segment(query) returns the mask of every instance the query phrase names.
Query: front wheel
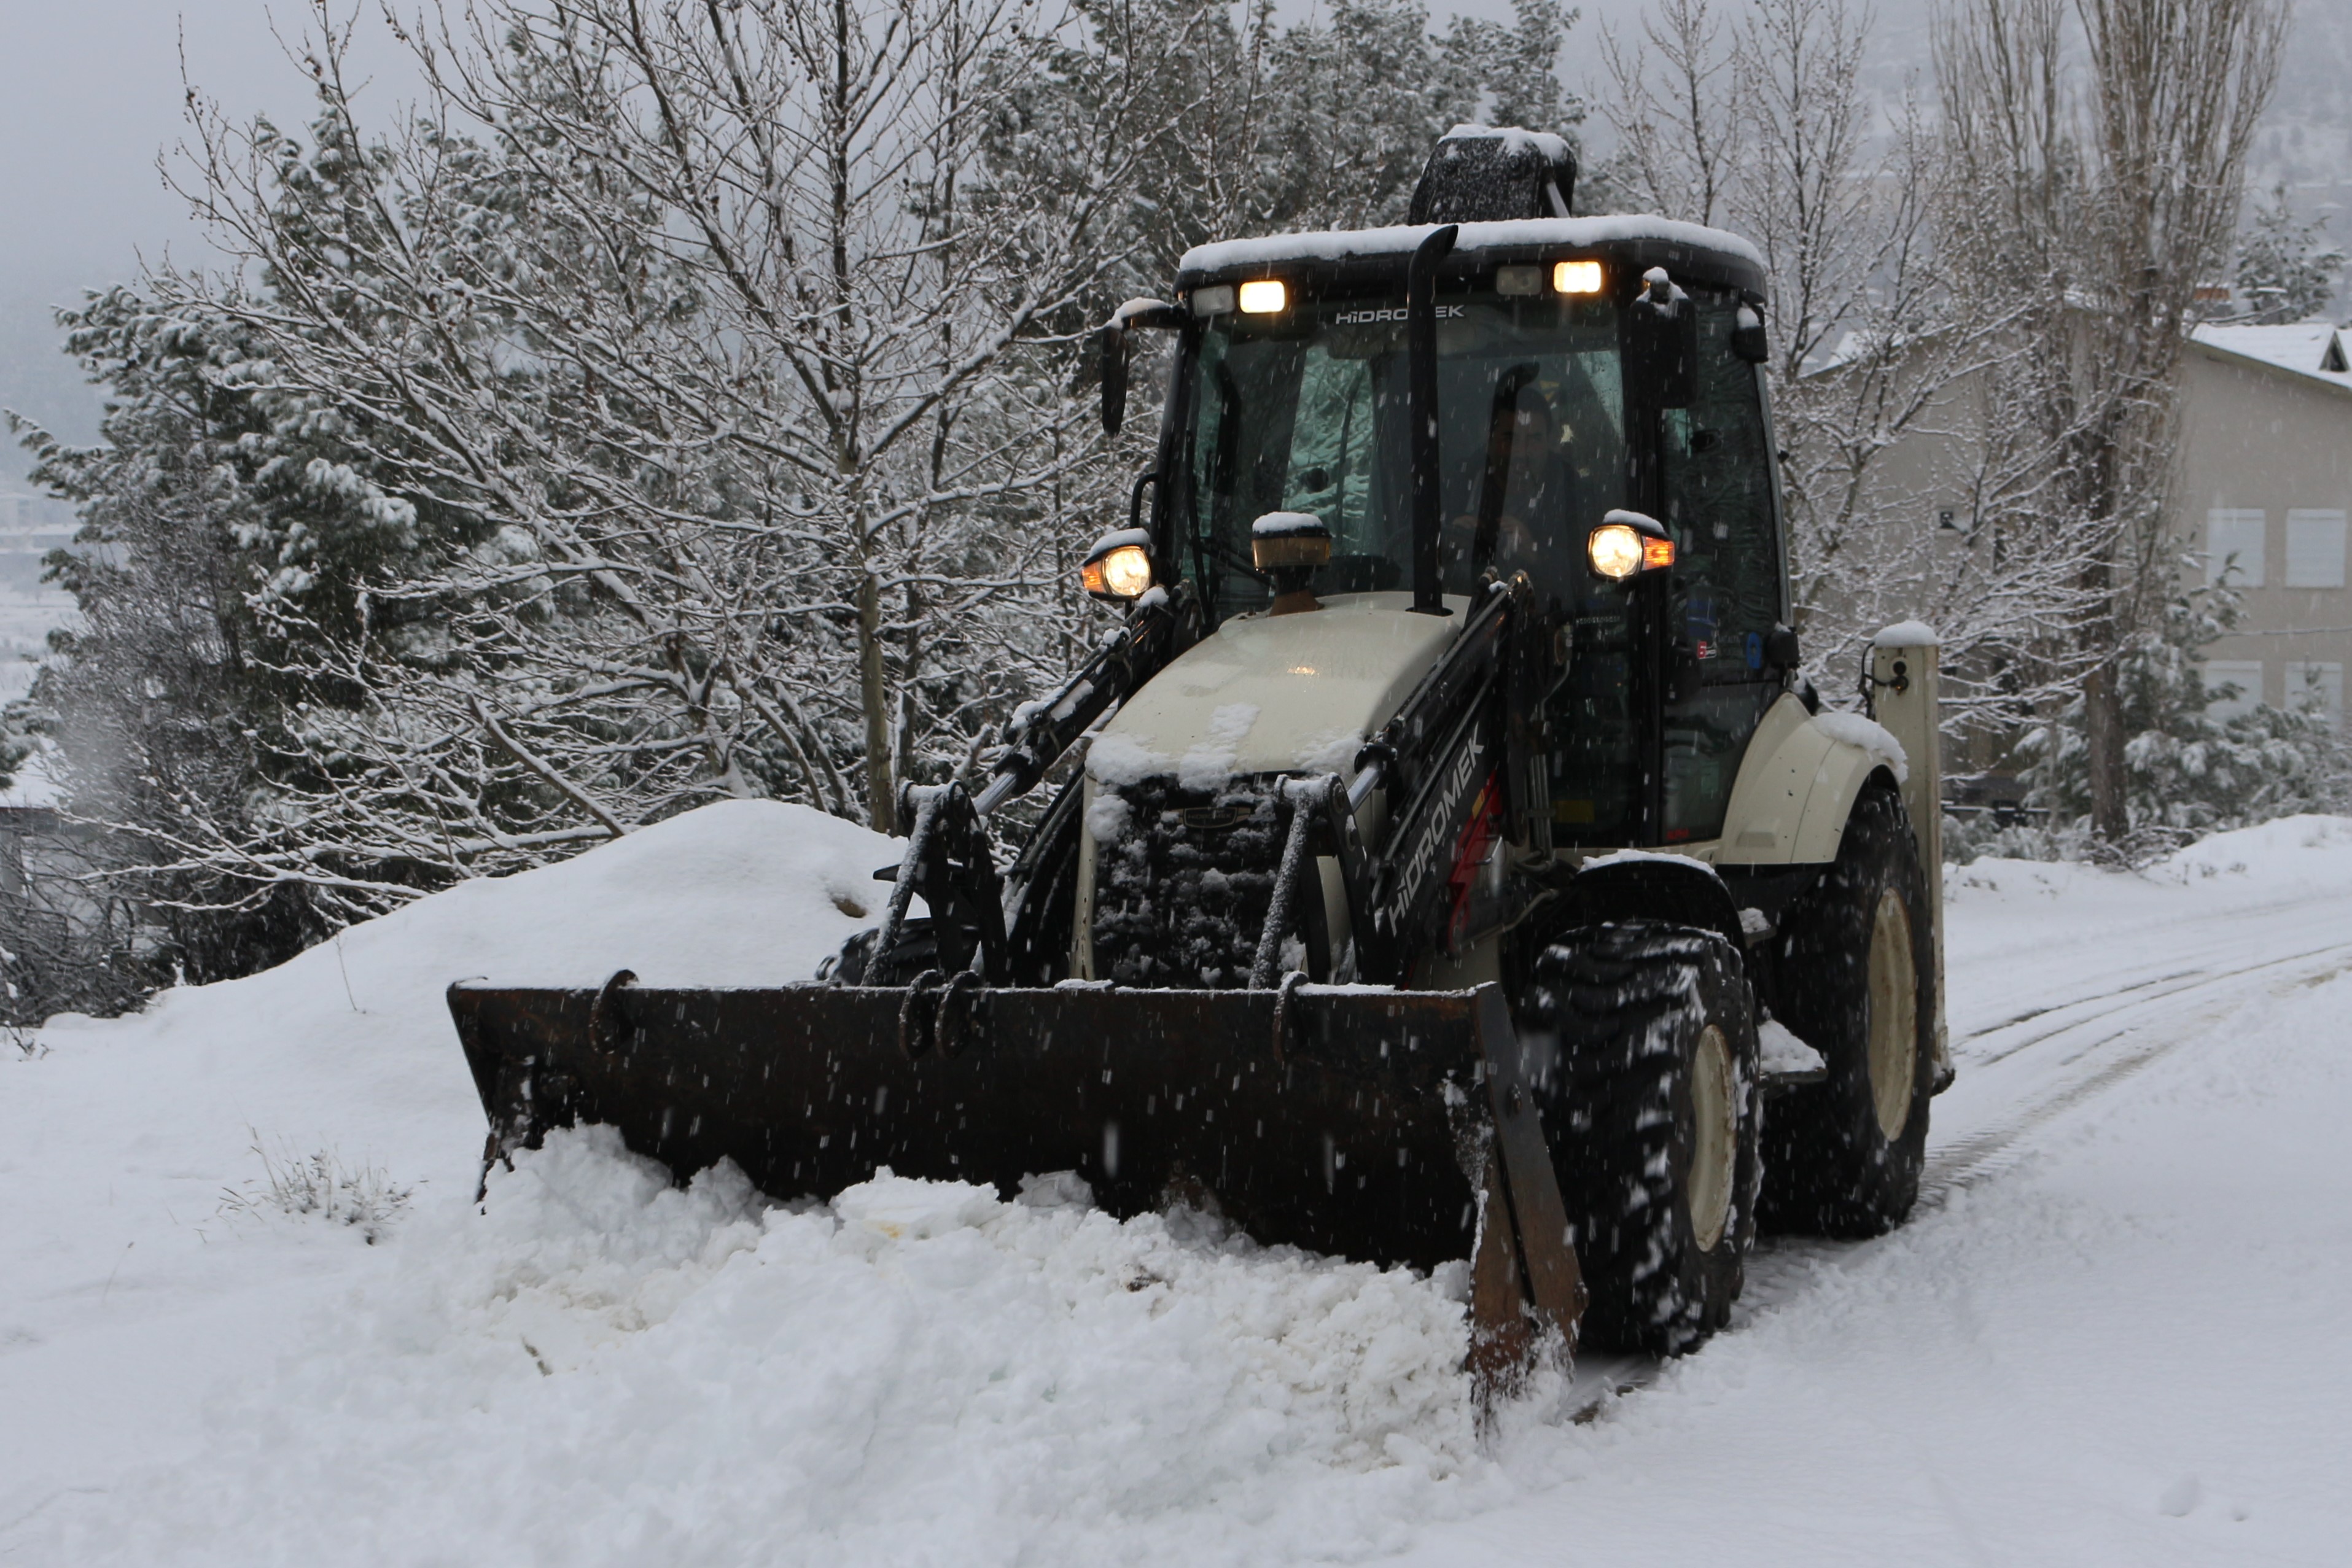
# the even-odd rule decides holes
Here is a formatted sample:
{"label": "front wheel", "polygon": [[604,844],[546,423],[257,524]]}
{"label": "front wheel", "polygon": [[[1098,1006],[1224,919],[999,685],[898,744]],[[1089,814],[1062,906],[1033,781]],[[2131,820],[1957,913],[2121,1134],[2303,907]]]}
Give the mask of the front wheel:
{"label": "front wheel", "polygon": [[1766,1150],[1765,1221],[1773,1228],[1841,1237],[1880,1235],[1907,1218],[1918,1194],[1935,1076],[1934,967],[1927,893],[1907,816],[1893,789],[1866,789],[1853,809],[1833,867],[1785,916],[1773,1016],[1822,1055],[1828,1077],[1775,1100]]}
{"label": "front wheel", "polygon": [[1590,1301],[1580,1339],[1602,1348],[1655,1354],[1686,1353],[1725,1323],[1743,1282],[1744,1260],[1755,1233],[1760,1103],[1755,1022],[1739,954],[1713,932],[1657,923],[1630,922],[1570,930],[1538,956],[1522,1023],[1528,1034],[1557,1040],[1559,1063],[1545,1087],[1547,1129]]}

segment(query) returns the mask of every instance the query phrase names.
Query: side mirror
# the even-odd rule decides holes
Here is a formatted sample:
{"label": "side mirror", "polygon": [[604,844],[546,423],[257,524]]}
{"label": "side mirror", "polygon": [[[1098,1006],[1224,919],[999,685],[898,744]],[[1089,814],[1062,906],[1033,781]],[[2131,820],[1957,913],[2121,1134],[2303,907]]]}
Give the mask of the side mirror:
{"label": "side mirror", "polygon": [[1099,333],[1102,422],[1107,434],[1116,436],[1123,423],[1129,383],[1129,359],[1132,350],[1128,332],[1134,328],[1165,330],[1180,330],[1189,319],[1185,309],[1150,298],[1135,298],[1120,306]]}
{"label": "side mirror", "polygon": [[1752,364],[1762,364],[1769,357],[1764,324],[1759,315],[1752,307],[1743,304],[1737,312],[1729,346],[1735,357]]}
{"label": "side mirror", "polygon": [[1633,402],[1654,408],[1686,408],[1695,401],[1697,350],[1696,310],[1693,300],[1671,281],[1664,267],[1653,267],[1643,276],[1644,290],[1633,300],[1626,322],[1625,373]]}
{"label": "side mirror", "polygon": [[1122,426],[1128,391],[1129,348],[1127,332],[1123,321],[1116,319],[1100,330],[1101,417],[1106,435],[1116,436]]}
{"label": "side mirror", "polygon": [[1763,655],[1766,665],[1786,671],[1797,669],[1801,663],[1798,634],[1785,624],[1777,624],[1763,638]]}

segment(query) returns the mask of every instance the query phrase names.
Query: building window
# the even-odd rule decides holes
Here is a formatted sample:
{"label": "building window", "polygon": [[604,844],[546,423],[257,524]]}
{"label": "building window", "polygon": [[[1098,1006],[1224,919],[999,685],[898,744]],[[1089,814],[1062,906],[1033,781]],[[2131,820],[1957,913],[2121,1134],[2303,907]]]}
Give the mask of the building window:
{"label": "building window", "polygon": [[2341,588],[2345,586],[2347,517],[2343,509],[2297,508],[2287,512],[2284,583],[2288,588]]}
{"label": "building window", "polygon": [[2289,662],[2284,665],[2285,704],[2291,709],[2316,710],[2326,715],[2333,727],[2341,729],[2343,713],[2344,665],[2338,662]]}
{"label": "building window", "polygon": [[2226,569],[2231,587],[2257,588],[2264,585],[2265,511],[2258,509],[2216,508],[2209,510],[2207,573],[2209,584],[2220,582]]}
{"label": "building window", "polygon": [[[2261,661],[2209,660],[2203,666],[2203,689],[2213,695],[2207,706],[2208,715],[2218,719],[2229,719],[2250,712],[2263,699],[2263,666]],[[2235,695],[2226,695],[2224,687],[2235,687]]]}

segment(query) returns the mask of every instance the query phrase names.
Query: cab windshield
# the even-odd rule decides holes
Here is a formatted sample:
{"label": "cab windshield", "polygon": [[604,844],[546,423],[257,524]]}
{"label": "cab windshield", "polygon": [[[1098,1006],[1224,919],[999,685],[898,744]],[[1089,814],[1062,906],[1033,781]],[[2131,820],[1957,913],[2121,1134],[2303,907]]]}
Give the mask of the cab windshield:
{"label": "cab windshield", "polygon": [[[1196,362],[1186,494],[1177,499],[1193,569],[1216,619],[1266,607],[1272,591],[1250,564],[1251,523],[1268,511],[1313,512],[1332,529],[1334,558],[1314,585],[1322,595],[1410,588],[1412,541],[1405,311],[1393,300],[1307,302],[1277,316],[1222,315],[1206,325]],[[1628,505],[1626,441],[1614,304],[1589,298],[1508,298],[1490,294],[1438,300],[1443,591],[1465,594],[1482,570],[1525,570],[1546,596],[1570,602],[1587,587],[1580,542],[1609,508]]]}
{"label": "cab windshield", "polygon": [[[1607,296],[1503,296],[1490,289],[1438,295],[1441,587],[1466,595],[1485,570],[1528,575],[1540,607],[1568,634],[1571,670],[1550,701],[1555,835],[1568,841],[1622,843],[1639,830],[1673,843],[1717,834],[1748,733],[1780,688],[1763,656],[1765,638],[1787,613],[1769,435],[1758,369],[1731,351],[1738,296],[1692,286],[1698,344],[1689,400],[1681,406],[1648,409],[1636,428],[1622,375],[1620,306]],[[1312,584],[1320,597],[1412,588],[1411,480],[1405,311],[1399,298],[1305,300],[1279,315],[1220,314],[1202,323],[1192,353],[1173,486],[1176,542],[1214,621],[1267,609],[1272,587],[1251,565],[1251,525],[1268,511],[1312,512],[1331,528],[1334,556]],[[1677,545],[1664,602],[1668,690],[1660,701],[1657,761],[1644,761],[1634,673],[1638,652],[1625,590],[1591,571],[1585,541],[1608,510],[1623,506],[1656,516]],[[1640,800],[1654,768],[1664,789],[1655,827],[1642,829]]]}

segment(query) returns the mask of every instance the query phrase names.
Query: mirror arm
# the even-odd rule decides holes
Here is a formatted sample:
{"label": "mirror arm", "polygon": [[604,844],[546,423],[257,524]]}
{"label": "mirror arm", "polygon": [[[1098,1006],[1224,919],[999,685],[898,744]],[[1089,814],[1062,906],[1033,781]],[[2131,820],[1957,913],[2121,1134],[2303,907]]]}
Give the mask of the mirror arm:
{"label": "mirror arm", "polygon": [[1144,491],[1148,486],[1156,486],[1160,478],[1158,470],[1154,469],[1139,474],[1131,490],[1129,527],[1130,530],[1139,530],[1142,528],[1141,517]]}

